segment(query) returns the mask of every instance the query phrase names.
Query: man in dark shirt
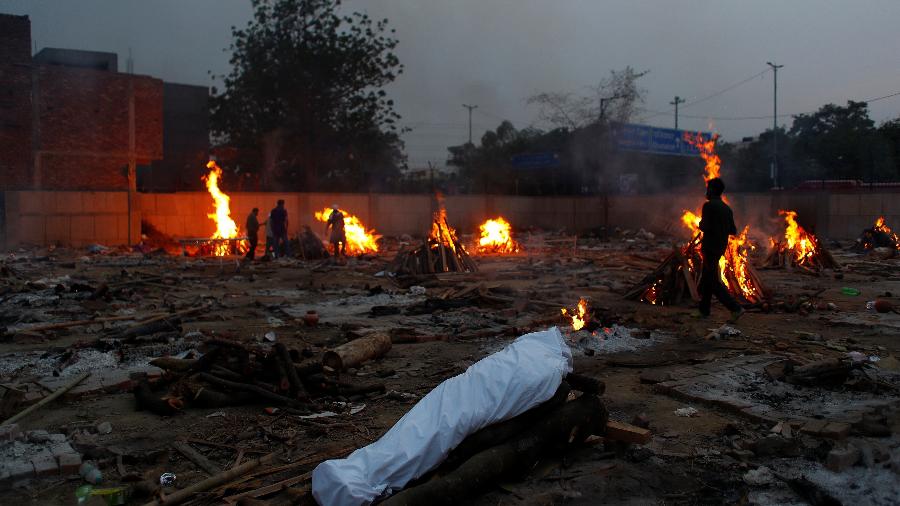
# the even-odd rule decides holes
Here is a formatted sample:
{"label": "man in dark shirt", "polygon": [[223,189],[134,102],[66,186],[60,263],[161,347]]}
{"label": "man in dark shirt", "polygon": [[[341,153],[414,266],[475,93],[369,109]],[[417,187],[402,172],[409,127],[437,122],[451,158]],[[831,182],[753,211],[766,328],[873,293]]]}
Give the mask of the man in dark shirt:
{"label": "man in dark shirt", "polygon": [[702,272],[700,283],[700,292],[701,300],[699,304],[700,315],[707,318],[710,314],[711,302],[713,294],[731,311],[732,315],[728,322],[735,323],[744,312],[743,308],[736,302],[720,279],[719,264],[720,259],[726,251],[730,235],[738,234],[734,223],[732,209],[721,199],[725,186],[722,180],[718,178],[708,180],[706,194],[708,201],[703,205],[701,217],[700,228],[703,234],[701,241],[701,251],[703,259]]}
{"label": "man in dark shirt", "polygon": [[270,218],[273,235],[275,241],[274,246],[276,257],[282,257],[290,254],[287,231],[288,231],[288,215],[284,205],[284,200],[277,200],[277,206],[270,212]]}
{"label": "man in dark shirt", "polygon": [[334,250],[335,260],[346,254],[346,236],[344,220],[344,215],[339,209],[338,205],[334,204],[330,215],[326,224],[326,230],[331,227],[330,241]]}
{"label": "man in dark shirt", "polygon": [[246,223],[246,230],[249,243],[249,247],[245,258],[250,261],[254,261],[255,251],[258,241],[258,232],[261,225],[258,220],[259,209],[254,207],[249,215],[248,215]]}

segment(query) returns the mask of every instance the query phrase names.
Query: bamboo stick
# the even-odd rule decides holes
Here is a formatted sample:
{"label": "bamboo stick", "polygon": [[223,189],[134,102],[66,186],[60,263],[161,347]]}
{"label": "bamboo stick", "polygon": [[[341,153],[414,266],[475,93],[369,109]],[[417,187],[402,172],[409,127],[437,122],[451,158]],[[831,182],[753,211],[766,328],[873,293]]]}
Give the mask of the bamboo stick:
{"label": "bamboo stick", "polygon": [[82,381],[92,374],[88,371],[83,373],[65,385],[35,404],[27,408],[19,413],[0,423],[2,425],[12,424],[44,406],[67,392],[76,386]]}

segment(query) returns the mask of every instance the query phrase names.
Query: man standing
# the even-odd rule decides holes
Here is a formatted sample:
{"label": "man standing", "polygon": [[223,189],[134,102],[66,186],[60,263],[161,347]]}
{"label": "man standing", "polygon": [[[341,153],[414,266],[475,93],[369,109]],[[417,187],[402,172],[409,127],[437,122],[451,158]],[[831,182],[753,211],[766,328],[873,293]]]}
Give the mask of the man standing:
{"label": "man standing", "polygon": [[245,258],[249,261],[254,261],[255,252],[258,242],[258,232],[261,225],[258,220],[259,209],[254,207],[249,215],[248,215],[246,223],[246,229],[249,242],[249,247]]}
{"label": "man standing", "polygon": [[708,200],[703,206],[701,220],[699,227],[703,234],[701,242],[701,251],[703,259],[700,283],[700,296],[699,311],[701,317],[708,317],[710,313],[712,296],[715,295],[731,313],[730,323],[734,323],[744,314],[744,309],[736,302],[720,279],[719,266],[719,260],[726,251],[730,235],[738,234],[734,223],[732,209],[721,199],[725,189],[724,183],[719,177],[708,180],[706,196]]}
{"label": "man standing", "polygon": [[337,204],[333,204],[331,213],[326,223],[326,234],[329,227],[331,228],[330,241],[333,247],[335,258],[337,259],[346,254],[346,236],[344,220],[344,216]]}
{"label": "man standing", "polygon": [[276,252],[276,257],[282,257],[290,254],[287,231],[288,231],[288,214],[284,205],[284,200],[277,200],[277,206],[270,213],[270,219],[272,227],[272,231],[275,241],[274,247]]}

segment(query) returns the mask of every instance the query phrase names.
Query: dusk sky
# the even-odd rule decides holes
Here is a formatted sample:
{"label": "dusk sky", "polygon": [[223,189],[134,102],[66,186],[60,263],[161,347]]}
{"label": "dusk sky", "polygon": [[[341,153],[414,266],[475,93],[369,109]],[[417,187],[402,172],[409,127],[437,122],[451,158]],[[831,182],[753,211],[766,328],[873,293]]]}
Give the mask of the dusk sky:
{"label": "dusk sky", "polygon": [[[535,108],[524,103],[529,95],[544,91],[583,92],[612,70],[630,66],[650,72],[639,81],[648,96],[636,121],[670,128],[674,121],[670,102],[676,94],[690,102],[708,97],[756,74],[764,73],[714,98],[681,108],[680,127],[692,129],[715,129],[728,141],[756,134],[772,125],[772,78],[765,61],[786,65],[779,72],[779,114],[810,112],[824,104],[869,99],[900,92],[900,3],[896,0],[757,0],[551,1],[527,0],[358,0],[346,2],[345,9],[366,10],[372,17],[389,19],[400,42],[397,53],[406,71],[389,89],[405,125],[414,129],[406,138],[410,166],[445,162],[447,146],[464,142],[467,137],[467,113],[461,104],[478,104],[473,116],[475,138],[507,118],[518,127],[541,126]],[[0,12],[30,15],[36,48],[55,47],[118,52],[121,72],[131,47],[135,71],[173,82],[203,85],[214,84],[209,74],[227,73],[231,25],[244,26],[252,15],[249,0],[82,0],[75,2],[36,0],[2,0]],[[878,122],[900,116],[899,96],[871,103],[871,116]],[[778,123],[791,124],[787,115]]]}

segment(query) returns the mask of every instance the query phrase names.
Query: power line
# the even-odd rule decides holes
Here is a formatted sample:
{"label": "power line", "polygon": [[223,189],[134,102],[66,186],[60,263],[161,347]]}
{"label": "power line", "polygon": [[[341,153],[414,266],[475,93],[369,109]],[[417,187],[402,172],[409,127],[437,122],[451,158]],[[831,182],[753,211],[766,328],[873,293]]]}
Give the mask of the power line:
{"label": "power line", "polygon": [[712,94],[696,100],[688,102],[682,107],[685,108],[704,102],[717,97],[753,80],[765,74],[771,70],[767,68],[762,71],[755,74],[738,82]]}

